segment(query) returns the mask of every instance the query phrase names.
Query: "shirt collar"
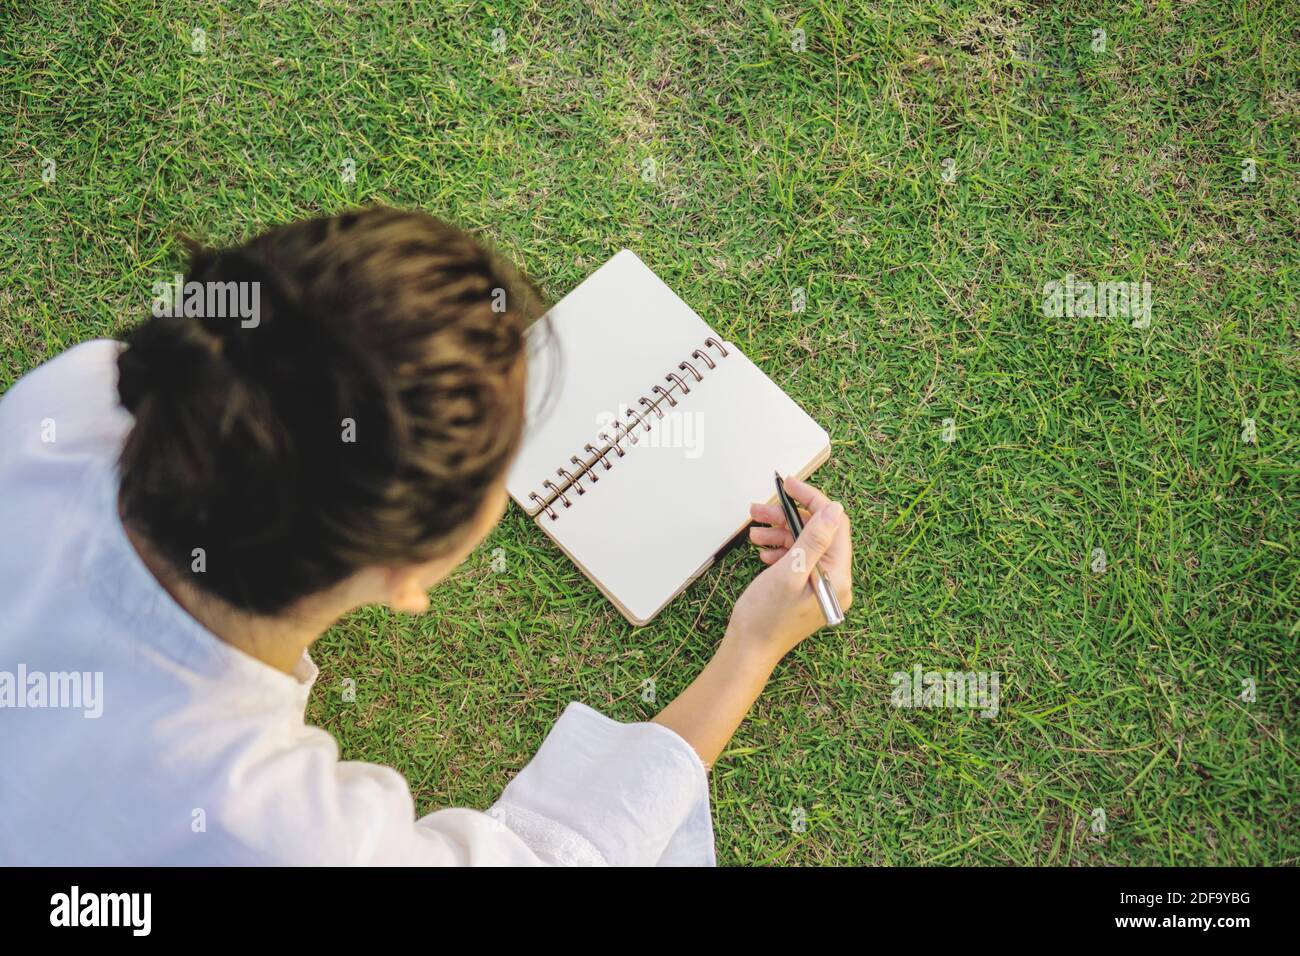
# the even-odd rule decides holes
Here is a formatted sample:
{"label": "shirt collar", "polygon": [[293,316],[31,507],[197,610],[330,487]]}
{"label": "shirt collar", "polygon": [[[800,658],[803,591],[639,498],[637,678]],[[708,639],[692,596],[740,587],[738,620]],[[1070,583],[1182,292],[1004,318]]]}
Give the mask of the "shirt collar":
{"label": "shirt collar", "polygon": [[302,708],[320,671],[306,650],[289,675],[255,658],[218,637],[183,609],[154,577],[133,547],[118,514],[119,478],[115,461],[96,464],[88,478],[92,483],[88,497],[93,500],[92,533],[81,565],[85,583],[140,641],[145,642],[180,665],[208,677],[255,683],[291,698]]}

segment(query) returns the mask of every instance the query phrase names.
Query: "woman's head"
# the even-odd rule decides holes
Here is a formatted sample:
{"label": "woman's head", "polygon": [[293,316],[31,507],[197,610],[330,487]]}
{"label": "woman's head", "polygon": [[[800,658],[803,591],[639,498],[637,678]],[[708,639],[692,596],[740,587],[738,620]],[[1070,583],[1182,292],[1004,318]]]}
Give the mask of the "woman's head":
{"label": "woman's head", "polygon": [[[539,297],[522,276],[463,232],[422,213],[377,208],[277,227],[234,249],[192,251],[185,288],[188,316],[153,317],[131,332],[119,361],[119,399],[136,419],[121,458],[121,508],[125,521],[175,570],[196,570],[191,583],[241,611],[270,616],[367,568],[406,567],[462,556],[500,513],[504,472],[518,444],[523,424],[524,330],[541,312]],[[222,294],[190,297],[192,289],[233,290],[258,306],[256,314],[208,315],[229,298]]]}

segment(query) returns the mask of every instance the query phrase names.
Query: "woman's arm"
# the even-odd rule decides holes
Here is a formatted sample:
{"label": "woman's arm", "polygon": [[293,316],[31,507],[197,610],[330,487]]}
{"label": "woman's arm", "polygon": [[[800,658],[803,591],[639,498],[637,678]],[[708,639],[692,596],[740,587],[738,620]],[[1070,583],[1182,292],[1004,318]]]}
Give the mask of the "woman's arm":
{"label": "woman's arm", "polygon": [[694,681],[653,720],[672,729],[692,746],[706,767],[711,767],[765,686],[777,661],[753,648],[729,628],[713,658]]}
{"label": "woman's arm", "polygon": [[808,581],[818,563],[830,578],[844,610],[851,605],[851,556],[850,523],[841,506],[804,482],[792,479],[785,483],[790,494],[812,514],[797,542],[793,540],[779,505],[752,505],[751,516],[771,527],[751,529],[751,541],[766,547],[759,555],[768,568],[758,575],[738,600],[725,635],[714,657],[695,680],[653,720],[673,730],[693,747],[706,766],[712,766],[765,686],[776,664],[793,648],[825,623]]}

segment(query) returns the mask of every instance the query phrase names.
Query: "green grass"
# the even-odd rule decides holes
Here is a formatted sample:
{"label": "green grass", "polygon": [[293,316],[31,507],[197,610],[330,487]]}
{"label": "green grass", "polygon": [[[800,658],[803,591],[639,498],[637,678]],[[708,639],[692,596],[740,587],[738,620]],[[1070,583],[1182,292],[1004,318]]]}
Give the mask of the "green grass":
{"label": "green grass", "polygon": [[[221,244],[275,223],[370,202],[421,207],[473,229],[515,257],[550,296],[559,297],[621,246],[631,247],[712,324],[770,372],[833,434],[833,459],[817,476],[855,521],[857,600],[845,626],[809,641],[785,662],[712,775],[719,861],[730,864],[1256,864],[1300,862],[1297,804],[1297,140],[1300,97],[1294,4],[1252,1],[1195,3],[825,2],[776,7],[746,0],[656,3],[349,3],[0,0],[0,387],[82,339],[118,333],[147,314],[151,283],[180,264],[179,232]],[[738,550],[645,629],[633,630],[516,508],[418,620],[372,609],[341,622],[314,649],[324,673],[308,715],[338,737],[345,757],[389,763],[409,778],[422,813],[448,804],[486,808],[572,698],[626,721],[650,717],[640,684],[653,676],[663,703],[708,660],[734,600],[759,563]],[[997,670],[1003,679],[1000,715],[890,707],[889,675],[919,663],[928,669]],[[1152,283],[1152,327],[1134,330],[1127,318],[1045,317],[1042,284],[1065,275]],[[191,28],[207,30],[207,52],[191,53]],[[791,313],[793,287],[807,289],[807,310]],[[1091,573],[1089,554],[1104,547],[1108,570]],[[57,160],[56,182],[41,182],[41,159]],[[1258,444],[1242,442],[1243,418],[1256,420]],[[1093,808],[1106,811],[1106,833],[1090,832]],[[357,681],[357,702],[342,702],[340,681]],[[344,158],[356,160],[356,183],[339,180]],[[807,52],[791,51],[793,28],[806,30]],[[504,548],[506,572],[491,572],[492,549]],[[506,53],[490,48],[495,26],[506,30]],[[1106,51],[1091,50],[1093,29],[1107,30]],[[1245,677],[1257,682],[1256,702],[1240,699]],[[656,161],[658,182],[642,181],[644,160]],[[1242,160],[1256,161],[1256,181],[1242,182]]]}

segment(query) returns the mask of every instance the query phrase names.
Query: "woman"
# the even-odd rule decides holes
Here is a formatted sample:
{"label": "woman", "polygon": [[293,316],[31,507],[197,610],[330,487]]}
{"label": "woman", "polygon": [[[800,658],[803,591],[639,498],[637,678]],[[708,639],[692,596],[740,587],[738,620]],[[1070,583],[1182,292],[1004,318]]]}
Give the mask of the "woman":
{"label": "woman", "polygon": [[221,318],[210,297],[187,316],[154,316],[119,343],[98,340],[77,346],[21,379],[0,403],[0,662],[0,862],[54,864],[709,864],[714,861],[706,769],[720,753],[780,659],[821,623],[806,571],[820,561],[849,605],[850,541],[844,510],[803,482],[786,486],[811,514],[796,553],[778,508],[755,504],[752,536],[768,568],[743,592],[711,664],[650,723],[619,724],[578,703],[570,704],[533,758],[488,812],[447,808],[417,820],[405,780],[390,768],[340,760],[330,734],[304,724],[305,701],[317,672],[307,648],[342,615],[376,602],[415,614],[427,609],[427,591],[450,573],[499,521],[507,500],[503,478],[521,437],[524,419],[525,329],[539,311],[528,283],[464,233],[423,214],[380,208],[287,225],[227,251],[193,250],[185,286],[250,293],[255,310]]}

